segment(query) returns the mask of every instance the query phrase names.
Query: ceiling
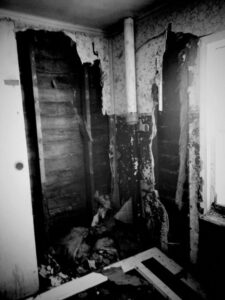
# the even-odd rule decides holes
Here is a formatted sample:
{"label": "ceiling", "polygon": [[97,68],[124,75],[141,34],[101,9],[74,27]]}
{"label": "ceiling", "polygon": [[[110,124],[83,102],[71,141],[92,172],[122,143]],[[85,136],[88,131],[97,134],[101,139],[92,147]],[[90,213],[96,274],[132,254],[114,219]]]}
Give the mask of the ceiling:
{"label": "ceiling", "polygon": [[95,28],[104,29],[115,24],[122,19],[129,16],[135,16],[148,10],[154,9],[162,4],[162,2],[166,2],[166,0],[95,0],[0,0],[0,8],[41,17],[62,21],[73,24],[77,24]]}

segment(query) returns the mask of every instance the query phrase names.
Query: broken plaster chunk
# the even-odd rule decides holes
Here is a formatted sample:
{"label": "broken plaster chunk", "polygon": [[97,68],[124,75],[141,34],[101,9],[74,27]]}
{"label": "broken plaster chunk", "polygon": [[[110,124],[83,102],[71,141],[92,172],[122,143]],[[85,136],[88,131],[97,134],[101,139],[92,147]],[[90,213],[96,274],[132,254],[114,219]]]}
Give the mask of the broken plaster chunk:
{"label": "broken plaster chunk", "polygon": [[51,282],[51,286],[54,287],[60,286],[62,283],[62,279],[58,276],[50,276],[49,278]]}
{"label": "broken plaster chunk", "polygon": [[88,264],[91,270],[92,269],[96,269],[96,265],[95,260],[88,260]]}

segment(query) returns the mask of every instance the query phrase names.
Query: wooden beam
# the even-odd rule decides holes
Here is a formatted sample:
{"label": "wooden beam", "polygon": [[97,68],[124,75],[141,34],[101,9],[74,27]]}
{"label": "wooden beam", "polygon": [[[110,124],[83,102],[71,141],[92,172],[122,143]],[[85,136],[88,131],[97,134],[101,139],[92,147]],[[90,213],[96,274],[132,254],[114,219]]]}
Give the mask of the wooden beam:
{"label": "wooden beam", "polygon": [[105,276],[99,273],[94,273],[94,272],[84,276],[66,283],[58,287],[52,289],[39,295],[38,296],[33,298],[31,297],[26,300],[62,300],[84,291],[91,288],[96,286],[108,280],[109,279]]}
{"label": "wooden beam", "polygon": [[181,298],[176,294],[161,280],[153,273],[141,263],[138,263],[136,266],[136,270],[149,282],[167,299],[176,300],[181,300]]}
{"label": "wooden beam", "polygon": [[93,147],[92,143],[91,124],[91,117],[90,100],[91,102],[90,95],[89,73],[90,71],[90,64],[84,64],[84,99],[85,104],[84,109],[85,123],[86,131],[88,135],[89,138],[87,139],[86,146],[87,147],[86,164],[88,176],[88,209],[91,216],[92,218],[93,214],[94,196],[95,192],[94,181],[93,158]]}
{"label": "wooden beam", "polygon": [[[143,262],[149,259],[153,258],[163,265],[166,269],[170,271],[176,278],[185,284],[191,289],[198,295],[200,299],[205,299],[207,298],[205,293],[202,289],[200,285],[189,273],[183,272],[183,268],[177,264],[171,259],[164,254],[157,248],[152,248],[140,253],[136,255],[115,263],[108,266],[104,268],[106,270],[112,268],[122,268],[123,272],[126,273],[132,270],[138,271],[140,275],[144,277],[165,299],[178,300],[182,299],[156,275],[153,272],[143,265]],[[79,293],[104,282],[108,280],[108,278],[98,273],[93,272],[87,275],[62,285],[49,291],[42,294],[34,298],[30,298],[26,300],[48,300],[55,299],[60,300]]]}

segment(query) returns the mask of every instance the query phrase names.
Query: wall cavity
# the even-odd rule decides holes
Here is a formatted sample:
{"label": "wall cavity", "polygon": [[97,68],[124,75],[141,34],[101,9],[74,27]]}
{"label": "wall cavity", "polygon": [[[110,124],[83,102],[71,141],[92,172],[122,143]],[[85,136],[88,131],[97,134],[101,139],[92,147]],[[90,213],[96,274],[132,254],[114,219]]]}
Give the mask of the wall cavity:
{"label": "wall cavity", "polygon": [[111,84],[110,73],[109,50],[109,45],[108,40],[100,36],[91,36],[84,33],[73,33],[65,32],[65,34],[71,38],[75,42],[77,47],[77,51],[82,63],[89,63],[93,64],[95,60],[100,60],[100,65],[102,73],[102,79],[101,77],[102,85],[102,113],[110,115],[114,113],[113,110],[113,104],[111,101]]}
{"label": "wall cavity", "polygon": [[109,47],[108,39],[107,39],[101,34],[87,33],[78,31],[78,32],[71,31],[65,30],[59,27],[55,26],[45,26],[32,24],[32,16],[30,19],[31,23],[29,24],[21,19],[12,21],[15,23],[15,31],[24,31],[30,29],[37,30],[58,31],[62,31],[68,36],[76,43],[77,47],[77,51],[82,62],[83,63],[89,63],[93,64],[95,60],[100,60],[100,66],[102,73],[101,77],[102,87],[102,112],[105,116],[105,114],[112,115],[114,112],[114,104],[111,98],[111,77],[110,70]]}
{"label": "wall cavity", "polygon": [[[137,20],[135,24],[136,71],[137,81],[137,97],[139,117],[139,128],[141,128],[141,133],[139,130],[139,152],[144,152],[149,154],[141,156],[139,167],[141,186],[149,191],[153,190],[157,187],[154,180],[157,175],[157,167],[153,168],[156,163],[156,156],[153,162],[151,157],[158,134],[154,134],[152,129],[155,123],[154,118],[155,112],[155,108],[152,89],[155,84],[160,88],[162,69],[162,64],[166,41],[166,29],[170,23],[171,28],[174,33],[182,32],[191,34],[199,37],[223,30],[225,29],[225,2],[221,0],[214,1],[194,0],[188,3],[171,4],[164,8],[142,19]],[[199,195],[201,191],[201,179],[199,173],[200,164],[199,155],[199,105],[196,93],[197,87],[195,82],[199,76],[196,72],[195,62],[184,75],[190,78],[191,73],[194,77],[193,82],[186,82],[189,91],[185,91],[184,83],[184,79],[180,78],[181,88],[183,95],[188,106],[189,114],[185,116],[185,120],[181,122],[187,108],[183,106],[181,113],[180,123],[182,135],[180,139],[180,152],[177,193],[173,196],[179,209],[187,208],[187,203],[183,201],[185,197],[190,197],[190,223],[194,225],[191,229],[191,249],[190,254],[192,262],[196,262],[197,257],[198,229],[198,214],[202,212],[202,203]],[[113,37],[113,58],[114,66],[113,71],[115,102],[115,114],[120,115],[127,113],[125,98],[125,69],[123,45],[123,32]],[[147,134],[143,129],[148,127],[152,130]],[[184,157],[188,157],[188,167],[184,162]],[[187,194],[185,189],[188,190],[189,196]],[[186,131],[188,122],[188,133]],[[185,147],[188,140],[188,147]]]}

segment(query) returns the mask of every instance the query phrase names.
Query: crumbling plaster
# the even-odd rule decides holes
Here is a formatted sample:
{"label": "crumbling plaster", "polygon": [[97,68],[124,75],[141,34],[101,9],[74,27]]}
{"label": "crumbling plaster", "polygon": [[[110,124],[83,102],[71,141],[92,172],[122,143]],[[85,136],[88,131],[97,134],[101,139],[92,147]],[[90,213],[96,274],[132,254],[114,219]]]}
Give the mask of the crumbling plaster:
{"label": "crumbling plaster", "polygon": [[82,63],[89,63],[93,64],[95,60],[100,60],[100,65],[102,73],[101,84],[102,82],[102,113],[105,114],[112,115],[114,112],[114,104],[111,98],[111,70],[109,54],[109,44],[108,39],[103,36],[103,34],[95,33],[97,34],[86,32],[77,31],[67,30],[63,29],[56,26],[48,26],[40,24],[40,25],[29,23],[20,19],[16,20],[12,20],[14,23],[14,31],[24,31],[28,29],[39,30],[57,31],[61,31],[68,36],[75,42],[77,47],[77,51]]}
{"label": "crumbling plaster", "polygon": [[[154,102],[152,90],[153,85],[156,84],[160,92],[163,56],[165,50],[166,40],[166,31],[170,23],[172,32],[190,33],[196,37],[200,37],[214,33],[225,29],[225,2],[221,0],[198,1],[194,0],[188,3],[176,3],[147,16],[137,19],[135,23],[136,74],[137,100],[137,104],[139,116],[139,133],[144,132],[144,128],[141,124],[141,116],[152,116],[151,120],[148,124],[150,127],[150,135],[146,141],[146,145],[139,141],[139,152],[142,153],[142,147],[149,148],[148,160],[143,161],[143,157],[139,167],[141,186],[141,192],[145,190],[154,191],[155,185],[154,162],[152,144],[153,139],[157,134],[157,130],[154,116],[155,109],[158,109],[158,105]],[[195,61],[189,70],[194,76],[194,80],[189,83],[188,94],[187,96],[189,105],[188,125],[189,129],[188,134],[188,150],[189,186],[190,208],[190,224],[192,224],[190,230],[190,258],[193,263],[197,262],[198,236],[198,213],[201,212],[201,202],[200,191],[202,182],[200,176],[199,135],[199,107],[197,91],[197,85],[198,75],[197,62]],[[123,46],[123,33],[119,33],[113,39],[113,71],[115,102],[115,113],[117,116],[126,114],[125,75],[124,55]],[[145,203],[145,211],[148,207],[148,203]]]}
{"label": "crumbling plaster", "polygon": [[[136,26],[135,42],[136,54],[136,76],[138,113],[141,115],[154,115],[154,110],[158,106],[153,104],[152,87],[154,83],[159,86],[161,79],[163,54],[165,50],[166,36],[166,29],[170,23],[173,32],[193,33],[192,34],[199,37],[210,34],[214,32],[224,30],[225,26],[225,2],[222,0],[212,1],[194,1],[190,4],[182,4],[175,6],[171,6],[141,19],[137,20],[135,24]],[[116,35],[113,39],[113,69],[114,83],[115,105],[115,115],[121,115],[126,114],[125,85],[125,75],[123,43],[123,33]],[[195,111],[198,115],[199,105],[197,102],[189,101],[190,111]],[[154,181],[154,176],[152,166],[147,166],[149,179]],[[154,127],[154,117],[151,125]],[[144,176],[143,180],[146,180],[146,176]],[[195,122],[197,127],[199,125]],[[150,149],[151,152],[151,144]]]}
{"label": "crumbling plaster", "polygon": [[[199,37],[219,31],[224,30],[225,26],[225,2],[222,0],[215,0],[206,1],[203,0],[199,1],[194,1],[190,4],[177,4],[164,9],[148,16],[142,19],[137,20],[135,24],[136,26],[135,42],[136,52],[137,97],[139,113],[152,113],[153,108],[151,94],[151,86],[157,73],[160,75],[162,64],[162,58],[165,47],[165,39],[164,34],[168,24],[172,24],[172,31],[176,32],[191,33]],[[113,42],[113,59],[114,65],[113,69],[114,77],[115,111],[117,115],[126,113],[125,90],[124,52],[123,49],[123,32],[114,37]]]}

